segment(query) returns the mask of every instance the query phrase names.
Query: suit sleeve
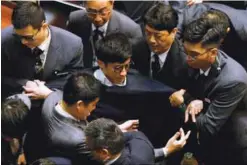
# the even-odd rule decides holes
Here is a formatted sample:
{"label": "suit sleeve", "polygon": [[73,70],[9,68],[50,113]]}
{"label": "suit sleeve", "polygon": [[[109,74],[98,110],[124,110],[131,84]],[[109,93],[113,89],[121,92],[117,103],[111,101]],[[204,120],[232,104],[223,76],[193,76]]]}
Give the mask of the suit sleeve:
{"label": "suit sleeve", "polygon": [[131,155],[132,156],[128,157],[130,160],[130,162],[136,162],[149,164],[153,164],[154,162],[154,150],[152,145],[145,135],[141,132],[137,131],[139,132],[128,132],[124,133],[125,139],[125,146],[127,145],[130,151]]}
{"label": "suit sleeve", "polygon": [[204,114],[200,114],[197,118],[196,124],[198,129],[199,129],[200,136],[206,137],[210,137],[216,134],[221,128],[225,123],[232,113],[237,107],[239,103],[243,98],[246,92],[247,92],[247,88],[246,84],[242,83],[237,83],[233,84],[230,84],[219,89],[217,94],[214,100],[212,100],[210,105],[209,106],[206,110]]}
{"label": "suit sleeve", "polygon": [[2,97],[4,98],[8,96],[13,94],[22,92],[23,90],[22,86],[24,86],[28,80],[29,79],[24,79],[16,78],[10,75],[14,72],[12,63],[8,56],[4,51],[2,47],[2,77]]}

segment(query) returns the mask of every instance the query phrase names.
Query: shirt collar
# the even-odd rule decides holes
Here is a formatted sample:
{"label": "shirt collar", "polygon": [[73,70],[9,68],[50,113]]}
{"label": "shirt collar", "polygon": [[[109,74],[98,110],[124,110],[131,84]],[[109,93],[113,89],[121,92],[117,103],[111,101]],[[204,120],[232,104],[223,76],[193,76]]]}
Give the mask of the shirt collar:
{"label": "shirt collar", "polygon": [[114,84],[109,80],[108,79],[105,75],[101,69],[97,69],[94,73],[94,77],[98,80],[103,84],[110,87],[115,85],[118,86],[126,86],[127,80],[127,78],[125,78],[124,82],[120,84]]}
{"label": "shirt collar", "polygon": [[209,68],[204,72],[201,68],[200,71],[200,75],[205,74],[203,75],[208,76],[210,71],[211,67]]}
{"label": "shirt collar", "polygon": [[51,33],[49,27],[48,29],[48,37],[41,43],[42,44],[38,46],[38,48],[45,52],[48,52],[49,47],[51,40]]}
{"label": "shirt collar", "polygon": [[66,118],[69,118],[78,122],[79,120],[74,117],[64,110],[60,104],[59,103],[55,106],[55,110],[61,115]]}
{"label": "shirt collar", "polygon": [[117,159],[120,159],[118,158],[122,155],[120,153],[117,157],[112,160],[109,161],[104,164],[106,165],[110,165],[114,163]]}
{"label": "shirt collar", "polygon": [[[167,51],[161,54],[158,54],[159,59],[162,63],[163,64],[164,64],[167,57],[168,51],[169,53],[170,47]],[[156,54],[153,52],[151,52],[151,58]]]}
{"label": "shirt collar", "polygon": [[[106,34],[106,32],[108,27],[109,21],[107,21],[104,25],[98,28],[98,30],[99,30],[104,33],[105,36]],[[92,22],[92,30],[93,32],[96,28],[94,24]]]}

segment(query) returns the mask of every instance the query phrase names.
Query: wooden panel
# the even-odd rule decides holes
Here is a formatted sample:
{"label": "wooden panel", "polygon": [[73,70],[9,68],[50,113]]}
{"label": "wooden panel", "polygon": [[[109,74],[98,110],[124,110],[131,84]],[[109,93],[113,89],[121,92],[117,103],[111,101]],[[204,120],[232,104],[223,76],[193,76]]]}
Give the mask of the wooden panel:
{"label": "wooden panel", "polygon": [[2,4],[1,7],[1,29],[2,29],[10,25],[11,25],[11,18],[12,12],[12,8],[10,8]]}

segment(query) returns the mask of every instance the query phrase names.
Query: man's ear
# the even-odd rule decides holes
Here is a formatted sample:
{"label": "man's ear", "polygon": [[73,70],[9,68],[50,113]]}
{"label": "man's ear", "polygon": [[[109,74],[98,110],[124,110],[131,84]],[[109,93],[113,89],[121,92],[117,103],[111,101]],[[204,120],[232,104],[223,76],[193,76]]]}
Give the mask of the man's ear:
{"label": "man's ear", "polygon": [[46,29],[49,25],[48,26],[48,22],[47,24],[44,20],[42,23],[42,28]]}
{"label": "man's ear", "polygon": [[178,28],[174,28],[171,32],[172,37],[174,38],[175,37],[178,30]]}
{"label": "man's ear", "polygon": [[103,61],[99,60],[97,60],[98,65],[101,69],[105,67],[105,63]]}
{"label": "man's ear", "polygon": [[210,58],[210,60],[213,64],[215,62],[216,58],[216,57],[218,54],[218,49],[217,48],[213,48],[211,51]]}
{"label": "man's ear", "polygon": [[227,33],[229,33],[231,29],[230,28],[229,26],[227,29]]}
{"label": "man's ear", "polygon": [[84,102],[81,100],[80,100],[76,102],[76,107],[78,111],[80,108],[80,107],[84,106]]}

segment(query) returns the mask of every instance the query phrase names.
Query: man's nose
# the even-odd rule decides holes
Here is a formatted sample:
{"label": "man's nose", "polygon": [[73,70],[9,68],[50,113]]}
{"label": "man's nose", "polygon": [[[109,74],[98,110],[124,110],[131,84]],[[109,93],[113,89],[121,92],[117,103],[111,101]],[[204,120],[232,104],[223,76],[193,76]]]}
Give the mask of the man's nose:
{"label": "man's nose", "polygon": [[120,73],[121,76],[126,76],[127,75],[127,71],[125,67],[124,67]]}

